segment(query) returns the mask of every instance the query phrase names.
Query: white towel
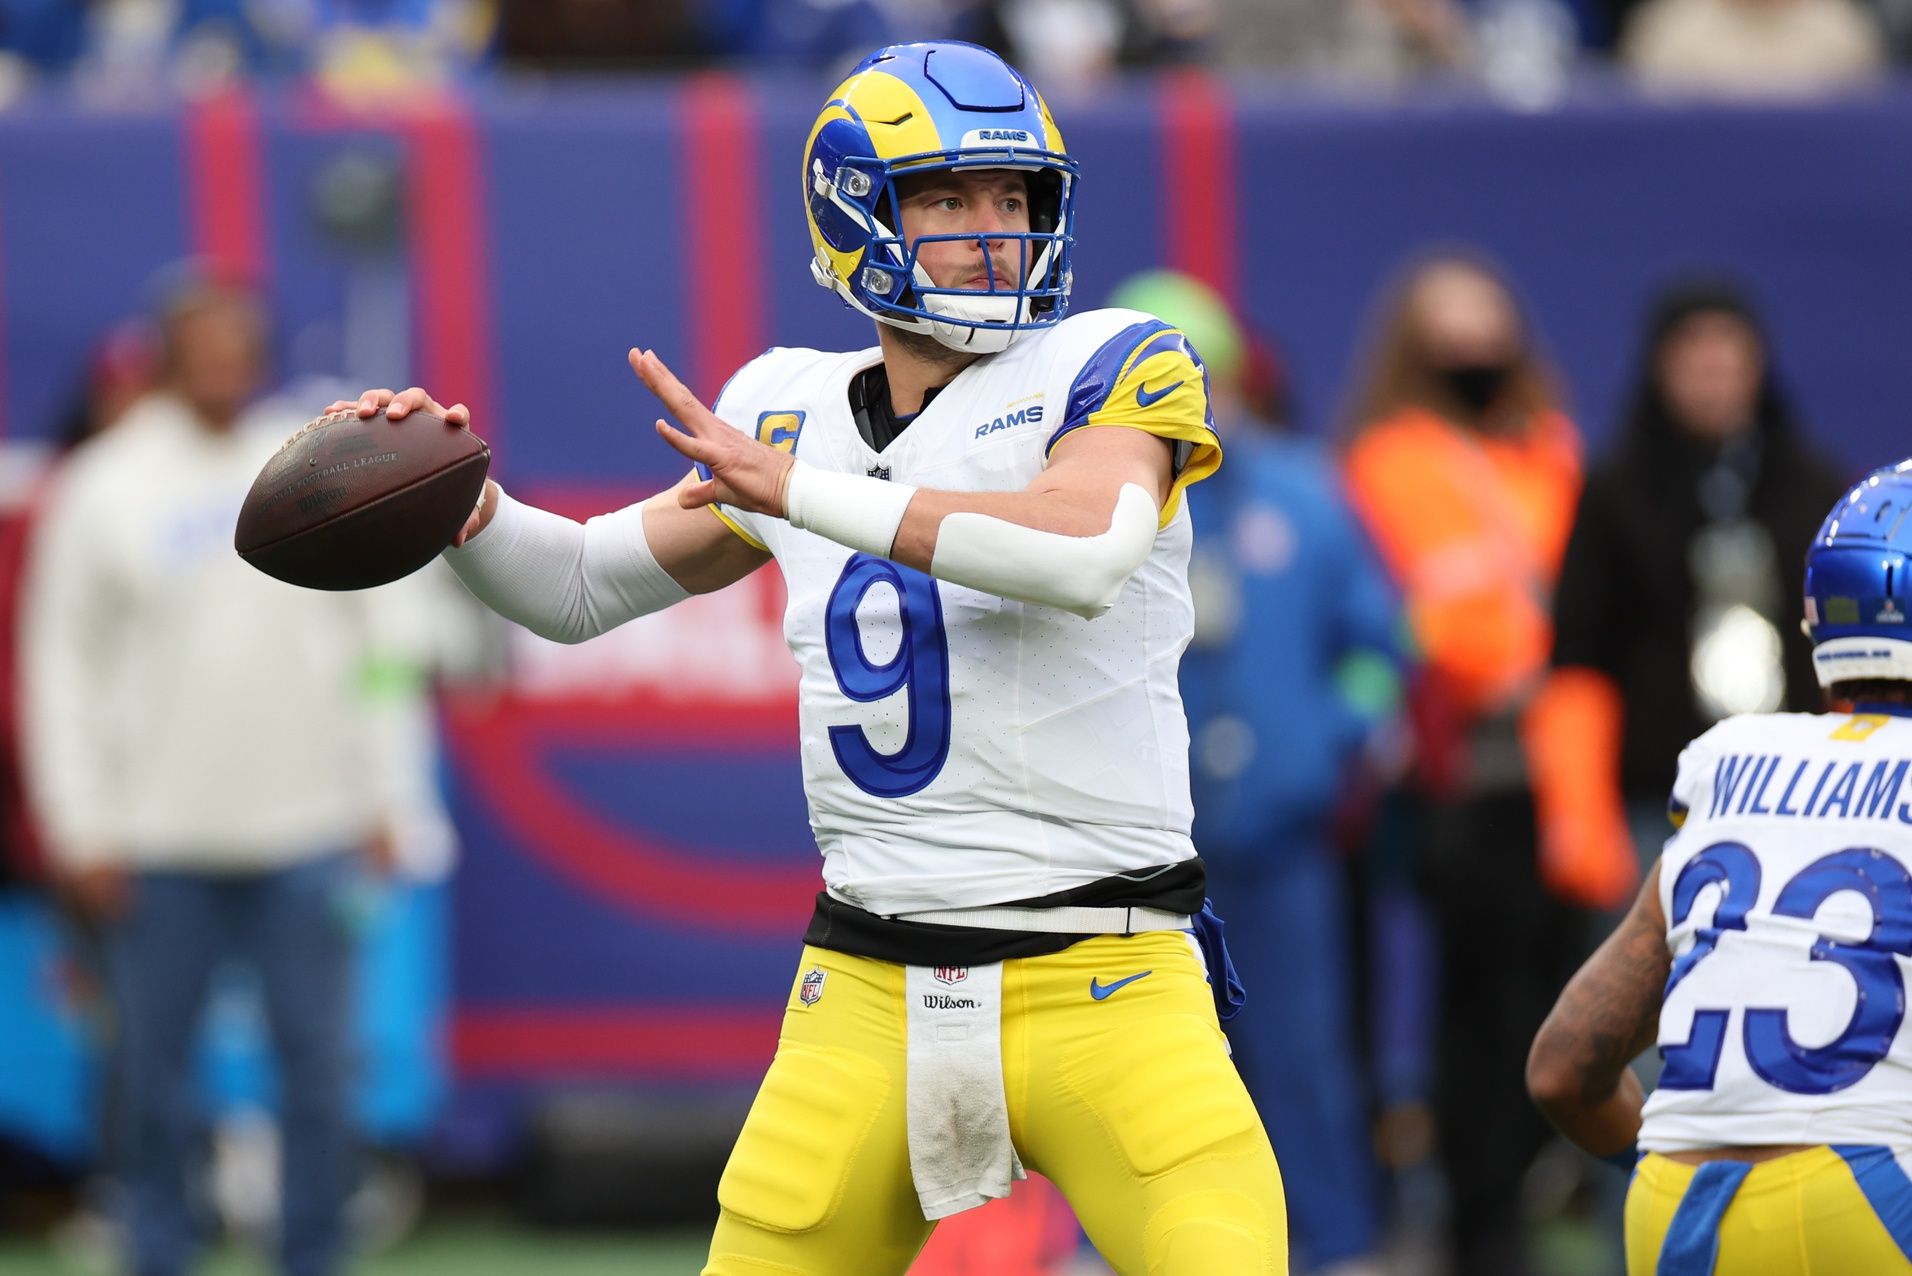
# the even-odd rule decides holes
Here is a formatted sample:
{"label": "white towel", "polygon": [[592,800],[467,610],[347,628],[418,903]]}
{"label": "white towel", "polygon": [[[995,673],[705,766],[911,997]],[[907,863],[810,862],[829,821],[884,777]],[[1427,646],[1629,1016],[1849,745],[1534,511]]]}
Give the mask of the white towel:
{"label": "white towel", "polygon": [[1003,1078],[1001,1044],[1002,968],[997,962],[982,967],[906,967],[907,1033],[906,1117],[911,1171],[925,1219],[938,1220],[1010,1194],[1012,1181],[1027,1177],[1011,1142]]}

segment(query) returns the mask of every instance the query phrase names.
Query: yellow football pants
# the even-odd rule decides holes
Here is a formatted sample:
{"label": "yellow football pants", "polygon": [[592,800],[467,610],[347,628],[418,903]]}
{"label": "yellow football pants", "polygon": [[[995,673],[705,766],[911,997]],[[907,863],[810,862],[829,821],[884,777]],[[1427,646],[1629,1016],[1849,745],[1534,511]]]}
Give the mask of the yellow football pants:
{"label": "yellow football pants", "polygon": [[[1202,966],[1186,934],[1170,931],[1090,938],[1056,954],[1004,962],[1002,1036],[1004,1084],[1012,1140],[1025,1166],[1050,1178],[1068,1198],[1094,1244],[1121,1276],[1256,1276],[1287,1271],[1285,1203],[1273,1151],[1255,1109],[1226,1052]],[[904,967],[891,963],[807,947],[788,1003],[776,1055],[726,1167],[719,1189],[721,1211],[704,1276],[882,1276],[905,1272],[931,1233],[914,1192],[908,1157],[904,1099],[906,1049]],[[802,974],[814,967],[826,973],[814,1005],[801,1003]],[[1091,996],[1091,980],[1106,984],[1148,971],[1099,1000]]]}
{"label": "yellow football pants", "polygon": [[1627,1276],[1908,1276],[1912,1268],[1902,1244],[1912,1242],[1912,1186],[1887,1149],[1818,1147],[1754,1165],[1720,1161],[1694,1167],[1649,1153],[1638,1167],[1626,1201]]}

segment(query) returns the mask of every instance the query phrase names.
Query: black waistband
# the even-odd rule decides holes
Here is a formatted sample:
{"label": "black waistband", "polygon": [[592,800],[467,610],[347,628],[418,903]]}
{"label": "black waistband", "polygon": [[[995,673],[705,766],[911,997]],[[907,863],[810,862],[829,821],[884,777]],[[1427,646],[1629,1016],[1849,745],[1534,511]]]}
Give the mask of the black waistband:
{"label": "black waistband", "polygon": [[[804,942],[815,947],[909,965],[975,965],[1058,952],[1091,935],[999,930],[903,921],[878,915],[819,892]],[[1107,878],[1046,896],[1001,902],[1000,907],[1148,907],[1176,913],[1196,914],[1203,908],[1206,870],[1199,856],[1176,863]]]}

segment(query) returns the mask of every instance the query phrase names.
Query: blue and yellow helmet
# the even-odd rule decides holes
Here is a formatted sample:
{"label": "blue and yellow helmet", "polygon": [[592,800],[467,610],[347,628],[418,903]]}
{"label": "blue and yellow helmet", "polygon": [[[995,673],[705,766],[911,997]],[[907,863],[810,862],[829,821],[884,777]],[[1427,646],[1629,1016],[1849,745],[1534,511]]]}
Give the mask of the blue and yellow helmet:
{"label": "blue and yellow helmet", "polygon": [[[1067,312],[1077,163],[1068,156],[1045,102],[1025,78],[989,49],[959,41],[889,45],[866,58],[833,93],[810,132],[804,156],[804,203],[814,251],[813,277],[859,311],[894,327],[928,334],[951,348],[980,354],[1002,350],[1026,331],[1055,324]],[[919,173],[974,168],[1010,168],[1027,173],[1031,230],[1027,232],[923,236],[911,244],[903,241],[894,179]],[[994,285],[987,291],[937,287],[916,260],[926,240],[1019,241],[1022,271],[1016,287]]]}
{"label": "blue and yellow helmet", "polygon": [[1912,463],[1912,459],[1871,472],[1834,507],[1814,539],[1805,559],[1805,633],[1813,644],[1814,669],[1822,687],[1862,680],[1912,681],[1912,566]]}

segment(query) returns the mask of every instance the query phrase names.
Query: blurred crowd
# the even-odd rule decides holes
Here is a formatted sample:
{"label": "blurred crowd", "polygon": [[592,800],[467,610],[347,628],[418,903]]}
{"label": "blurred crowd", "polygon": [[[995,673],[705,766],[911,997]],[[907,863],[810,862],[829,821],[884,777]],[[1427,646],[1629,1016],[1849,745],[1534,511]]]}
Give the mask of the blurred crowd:
{"label": "blurred crowd", "polygon": [[1558,990],[1623,912],[1668,833],[1667,793],[1683,745],[1731,713],[1819,707],[1798,620],[1802,552],[1843,477],[1817,450],[1786,393],[1757,303],[1733,280],[1700,274],[1672,278],[1643,303],[1632,394],[1602,453],[1586,455],[1567,392],[1505,271],[1473,249],[1431,249],[1407,263],[1373,305],[1366,349],[1337,426],[1300,435],[1286,417],[1279,355],[1199,283],[1167,274],[1133,279],[1114,298],[1182,324],[1208,356],[1229,464],[1190,498],[1197,523],[1197,632],[1182,672],[1191,725],[1197,844],[1238,927],[1237,957],[1257,1002],[1229,1031],[1283,1165],[1299,1272],[1386,1273],[1384,1218],[1410,1223],[1432,1194],[1438,1270],[1496,1276],[1617,1271],[1619,1175],[1559,1144],[1524,1095],[1526,1049]]}
{"label": "blurred crowd", "polygon": [[[1195,492],[1197,633],[1183,667],[1200,848],[1256,1005],[1229,1032],[1284,1167],[1298,1272],[1601,1276],[1617,1269],[1619,1175],[1554,1141],[1523,1088],[1525,1051],[1556,992],[1624,909],[1665,834],[1665,792],[1683,743],[1726,714],[1814,703],[1798,625],[1800,551],[1842,482],[1793,410],[1757,302],[1730,278],[1685,275],[1643,300],[1633,392],[1602,453],[1586,456],[1567,393],[1506,272],[1473,249],[1432,248],[1404,264],[1372,305],[1368,340],[1339,423],[1296,430],[1282,351],[1198,281],[1160,270],[1126,280],[1107,301],[1161,313],[1205,351],[1229,464]],[[377,1047],[340,1051],[351,1011],[340,985],[353,881],[403,862],[405,819],[443,820],[418,766],[422,681],[447,658],[346,595],[300,595],[243,568],[195,510],[228,502],[298,412],[268,395],[261,312],[249,294],[200,280],[102,341],[65,437],[72,454],[6,528],[5,604],[19,611],[25,797],[12,773],[7,827],[45,831],[44,866],[11,855],[13,873],[45,878],[67,903],[112,1011],[108,1167],[119,1182],[120,1244],[177,1271],[193,1228],[181,1174],[204,1159],[176,1094],[212,967],[236,959],[259,967],[273,1046],[307,1106],[285,1111],[285,1271],[336,1271],[352,1122],[342,1108],[348,1078],[379,1063]],[[352,779],[298,828],[246,829],[247,812],[284,812],[275,777],[309,787],[326,753],[413,762]],[[285,705],[261,687],[314,686],[306,760],[258,754]],[[165,465],[179,509],[123,497]],[[109,764],[146,806],[90,798]],[[180,736],[164,703],[192,694],[204,731]],[[441,642],[476,629],[470,617],[430,624]],[[1403,1232],[1423,1238],[1420,1260],[1401,1259]],[[415,872],[442,873],[442,849]]]}
{"label": "blurred crowd", "polygon": [[96,96],[120,99],[161,91],[202,91],[235,78],[314,79],[346,93],[428,86],[491,71],[730,68],[823,71],[846,67],[870,47],[899,40],[960,38],[997,47],[1044,85],[1085,86],[1125,68],[1196,65],[1290,81],[1383,88],[1426,79],[1482,84],[1516,103],[1543,106],[1577,78],[1609,67],[1660,90],[1738,94],[1795,94],[1865,83],[1912,58],[1912,0],[0,0],[0,102],[47,78],[72,82]]}

